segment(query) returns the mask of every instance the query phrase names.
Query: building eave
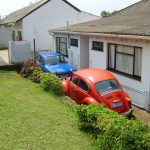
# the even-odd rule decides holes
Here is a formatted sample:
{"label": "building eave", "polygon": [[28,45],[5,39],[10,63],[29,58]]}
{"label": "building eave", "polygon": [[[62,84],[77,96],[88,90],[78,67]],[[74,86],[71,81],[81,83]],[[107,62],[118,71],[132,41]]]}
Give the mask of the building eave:
{"label": "building eave", "polygon": [[128,39],[143,40],[150,41],[150,36],[148,35],[149,36],[141,35],[135,35],[121,34],[117,34],[103,33],[98,33],[84,32],[78,32],[64,31],[54,31],[49,33],[53,33],[54,35],[57,34],[70,34],[81,35],[94,36],[98,36],[108,38],[119,38],[123,39],[121,38]]}

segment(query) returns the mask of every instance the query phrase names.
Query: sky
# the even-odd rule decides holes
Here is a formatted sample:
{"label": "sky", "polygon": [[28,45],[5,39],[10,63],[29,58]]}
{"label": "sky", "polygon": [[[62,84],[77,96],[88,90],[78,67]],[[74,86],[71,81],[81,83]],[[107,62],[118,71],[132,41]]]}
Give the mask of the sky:
{"label": "sky", "polygon": [[[67,0],[75,6],[82,10],[99,16],[102,10],[106,10],[111,12],[115,10],[119,10],[124,8],[141,0]],[[0,16],[4,17],[10,13],[14,11],[23,7],[27,6],[32,3],[37,1],[39,0],[0,0]]]}

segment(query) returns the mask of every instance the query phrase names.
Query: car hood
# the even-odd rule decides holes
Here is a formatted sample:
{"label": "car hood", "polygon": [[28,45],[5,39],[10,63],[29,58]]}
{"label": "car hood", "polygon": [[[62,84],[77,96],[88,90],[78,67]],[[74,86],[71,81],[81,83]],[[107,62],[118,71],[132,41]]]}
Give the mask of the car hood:
{"label": "car hood", "polygon": [[49,72],[57,74],[61,74],[70,73],[77,70],[74,66],[68,65],[70,64],[64,63],[66,64],[61,64],[51,65],[47,65],[45,66],[48,71],[49,69]]}

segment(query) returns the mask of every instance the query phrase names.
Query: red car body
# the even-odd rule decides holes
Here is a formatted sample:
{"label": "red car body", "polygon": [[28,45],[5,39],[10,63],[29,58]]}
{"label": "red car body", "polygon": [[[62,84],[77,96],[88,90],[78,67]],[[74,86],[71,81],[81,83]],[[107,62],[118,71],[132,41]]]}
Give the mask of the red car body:
{"label": "red car body", "polygon": [[124,92],[120,84],[116,78],[109,72],[105,70],[96,68],[93,68],[89,69],[85,69],[74,72],[73,72],[72,76],[62,81],[63,88],[64,94],[72,99],[78,104],[87,104],[87,105],[92,103],[97,104],[103,104],[105,107],[115,111],[126,116],[131,115],[132,111],[131,101],[127,93]]}

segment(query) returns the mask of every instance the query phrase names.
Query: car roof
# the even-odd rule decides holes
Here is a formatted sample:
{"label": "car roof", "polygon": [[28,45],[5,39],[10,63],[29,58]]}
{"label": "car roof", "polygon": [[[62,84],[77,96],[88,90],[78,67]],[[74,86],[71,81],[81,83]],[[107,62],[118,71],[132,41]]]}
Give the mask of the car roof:
{"label": "car roof", "polygon": [[95,84],[95,83],[105,80],[113,79],[117,80],[111,73],[105,70],[98,68],[88,68],[90,69],[85,69],[79,70],[75,72],[74,71],[74,75],[80,76],[82,78],[86,80],[88,79],[89,81]]}
{"label": "car roof", "polygon": [[62,54],[55,52],[41,52],[37,55],[43,56],[42,57],[55,56],[60,56]]}

